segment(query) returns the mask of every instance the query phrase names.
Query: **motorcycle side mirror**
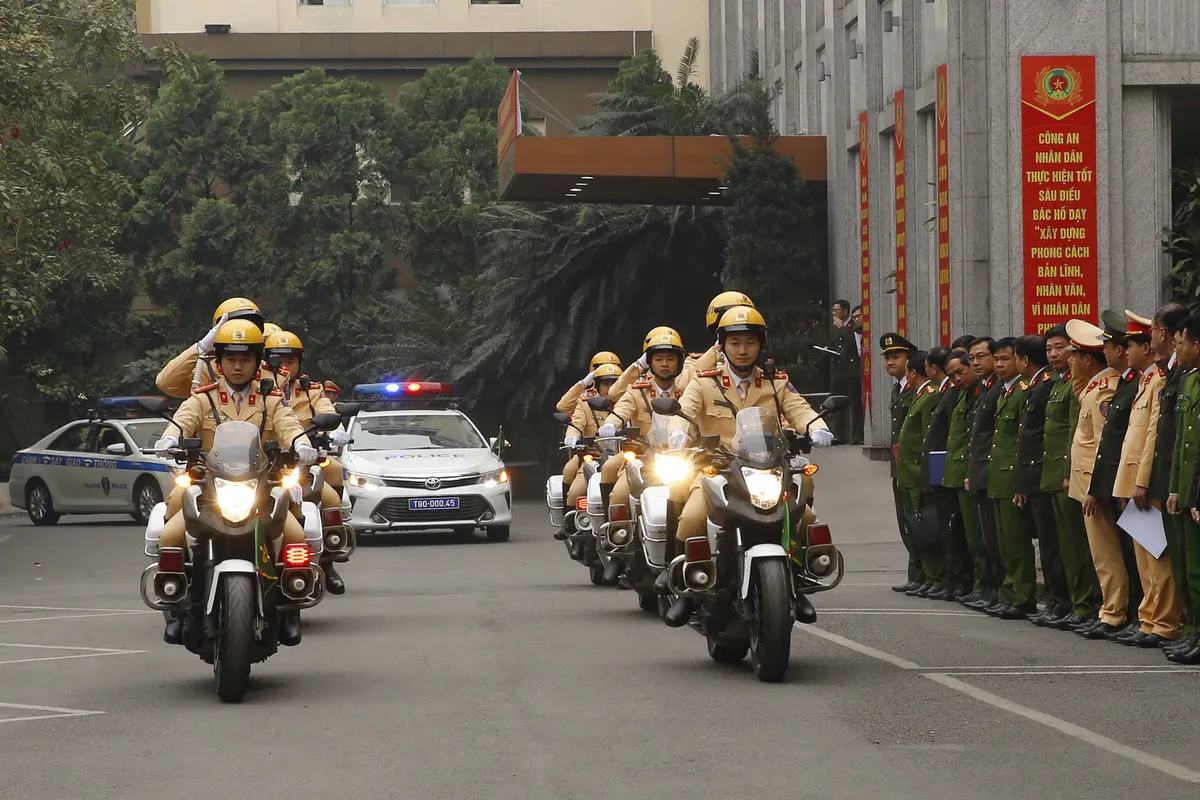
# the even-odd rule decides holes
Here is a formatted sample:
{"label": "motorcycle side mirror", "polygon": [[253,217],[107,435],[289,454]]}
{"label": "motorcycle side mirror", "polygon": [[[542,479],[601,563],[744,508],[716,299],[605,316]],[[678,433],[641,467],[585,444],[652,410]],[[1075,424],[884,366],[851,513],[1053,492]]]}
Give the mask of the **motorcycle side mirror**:
{"label": "motorcycle side mirror", "polygon": [[141,408],[155,415],[161,416],[167,413],[168,409],[168,404],[164,399],[157,397],[142,397],[138,399],[138,403]]}
{"label": "motorcycle side mirror", "polygon": [[341,415],[336,413],[319,413],[313,416],[312,423],[314,428],[321,431],[330,431],[334,430],[340,426],[342,419]]}
{"label": "motorcycle side mirror", "polygon": [[346,402],[342,402],[334,405],[335,410],[341,417],[346,418],[352,417],[358,414],[362,409],[362,403]]}
{"label": "motorcycle side mirror", "polygon": [[612,401],[604,397],[596,396],[588,399],[588,405],[594,410],[599,411],[610,412],[612,409]]}
{"label": "motorcycle side mirror", "polygon": [[680,403],[675,398],[666,398],[660,397],[651,401],[651,406],[654,412],[665,415],[672,416],[682,416],[682,409]]}
{"label": "motorcycle side mirror", "polygon": [[570,425],[572,421],[571,417],[565,413],[561,412],[555,412],[552,416],[555,421],[563,425]]}
{"label": "motorcycle side mirror", "polygon": [[850,405],[850,397],[839,395],[829,395],[822,404],[821,409],[826,412],[834,412],[847,409]]}

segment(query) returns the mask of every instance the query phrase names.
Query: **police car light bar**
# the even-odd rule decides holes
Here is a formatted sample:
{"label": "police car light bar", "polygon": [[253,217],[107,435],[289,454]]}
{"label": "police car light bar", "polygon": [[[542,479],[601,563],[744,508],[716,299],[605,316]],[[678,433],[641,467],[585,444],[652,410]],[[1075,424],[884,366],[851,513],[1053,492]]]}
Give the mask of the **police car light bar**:
{"label": "police car light bar", "polygon": [[140,408],[140,400],[144,398],[160,399],[165,402],[169,402],[168,398],[164,396],[122,396],[118,397],[107,397],[99,398],[97,402],[97,409],[123,409]]}
{"label": "police car light bar", "polygon": [[408,382],[398,382],[363,384],[354,386],[352,391],[353,395],[360,395],[388,397],[398,397],[440,394],[448,394],[451,390],[450,385],[445,383],[412,381]]}

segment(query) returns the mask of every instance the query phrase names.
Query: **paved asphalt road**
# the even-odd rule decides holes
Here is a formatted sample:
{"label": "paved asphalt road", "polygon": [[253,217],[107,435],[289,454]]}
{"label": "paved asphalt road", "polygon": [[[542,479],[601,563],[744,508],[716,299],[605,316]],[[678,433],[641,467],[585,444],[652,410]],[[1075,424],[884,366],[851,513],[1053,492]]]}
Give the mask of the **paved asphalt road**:
{"label": "paved asphalt road", "polygon": [[161,615],[144,610],[137,597],[141,531],[124,521],[66,518],[54,528],[35,529],[23,518],[0,519],[0,797],[27,800],[207,798],[564,798],[865,798],[1059,800],[1125,797],[1152,800],[1200,797],[1200,673],[1168,665],[1161,655],[979,616],[953,604],[905,598],[889,591],[904,561],[896,539],[885,467],[842,447],[821,455],[817,509],[833,524],[851,571],[842,587],[817,599],[820,623],[796,628],[788,682],[760,685],[747,665],[719,666],[707,659],[702,638],[687,630],[672,631],[639,610],[631,593],[595,588],[555,541],[538,504],[520,506],[511,543],[457,542],[434,536],[367,542],[344,571],[350,590],[304,615],[304,642],[255,667],[251,693],[240,707],[219,704],[208,667],[181,649],[161,643]]}

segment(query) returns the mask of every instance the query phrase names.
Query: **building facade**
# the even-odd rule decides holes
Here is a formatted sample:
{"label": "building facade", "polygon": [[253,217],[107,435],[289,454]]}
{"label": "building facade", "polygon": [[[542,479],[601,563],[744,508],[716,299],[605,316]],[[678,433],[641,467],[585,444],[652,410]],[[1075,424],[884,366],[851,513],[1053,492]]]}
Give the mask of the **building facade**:
{"label": "building facade", "polygon": [[230,93],[239,97],[253,95],[288,75],[316,65],[336,74],[352,74],[381,86],[391,99],[401,85],[415,79],[432,65],[464,63],[480,52],[489,52],[503,65],[521,70],[527,89],[522,93],[531,125],[551,135],[570,135],[572,121],[593,109],[588,95],[605,89],[621,61],[650,46],[659,51],[669,68],[680,58],[690,36],[702,38],[699,81],[707,79],[706,12],[703,0],[609,0],[600,4],[578,0],[266,0],[205,0],[199,3],[176,0],[137,0],[138,28],[150,45],[169,37],[188,49],[203,51],[225,68]]}
{"label": "building facade", "polygon": [[[1161,243],[1171,220],[1172,167],[1195,150],[1200,79],[1200,3],[1195,0],[709,0],[710,82],[728,83],[756,52],[766,74],[784,85],[775,108],[780,131],[827,136],[830,257],[836,296],[868,299],[872,339],[897,328],[925,349],[968,332],[999,336],[1039,330],[1072,315],[1096,320],[1101,309],[1130,309],[1150,315],[1163,298],[1163,279],[1169,264]],[[872,420],[868,444],[887,440],[889,382],[877,356],[873,362]]]}

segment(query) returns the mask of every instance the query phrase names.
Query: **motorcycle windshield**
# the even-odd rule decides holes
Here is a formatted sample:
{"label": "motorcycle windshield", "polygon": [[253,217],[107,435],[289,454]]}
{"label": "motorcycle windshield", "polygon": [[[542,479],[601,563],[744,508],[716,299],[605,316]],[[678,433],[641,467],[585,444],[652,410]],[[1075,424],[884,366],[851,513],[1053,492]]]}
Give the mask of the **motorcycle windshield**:
{"label": "motorcycle windshield", "polygon": [[206,460],[208,468],[220,477],[236,480],[242,479],[259,474],[263,469],[266,459],[260,440],[258,427],[250,422],[240,421],[230,421],[217,426],[213,443]]}
{"label": "motorcycle windshield", "polygon": [[786,455],[787,445],[778,416],[774,410],[760,407],[752,407],[738,412],[735,421],[735,435],[729,448],[736,456],[749,462],[760,463],[776,461]]}
{"label": "motorcycle windshield", "polygon": [[652,420],[648,437],[648,441],[651,446],[657,448],[667,448],[669,443],[669,429],[670,417],[661,414],[653,413]]}

